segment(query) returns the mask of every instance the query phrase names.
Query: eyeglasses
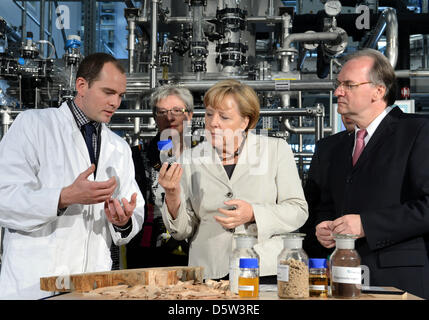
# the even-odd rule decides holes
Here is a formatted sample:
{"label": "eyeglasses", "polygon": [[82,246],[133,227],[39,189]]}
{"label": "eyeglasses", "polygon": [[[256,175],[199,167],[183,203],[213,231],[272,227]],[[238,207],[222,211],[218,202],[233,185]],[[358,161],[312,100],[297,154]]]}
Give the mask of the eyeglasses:
{"label": "eyeglasses", "polygon": [[366,82],[354,83],[348,80],[344,81],[335,80],[334,84],[335,88],[335,90],[340,87],[342,86],[345,90],[352,90],[352,89],[360,86],[361,85],[372,83],[373,82],[368,81]]}
{"label": "eyeglasses", "polygon": [[174,108],[170,110],[162,109],[157,108],[156,111],[156,115],[162,117],[167,116],[170,111],[173,116],[180,116],[184,114],[186,112],[188,112],[189,111],[185,108]]}

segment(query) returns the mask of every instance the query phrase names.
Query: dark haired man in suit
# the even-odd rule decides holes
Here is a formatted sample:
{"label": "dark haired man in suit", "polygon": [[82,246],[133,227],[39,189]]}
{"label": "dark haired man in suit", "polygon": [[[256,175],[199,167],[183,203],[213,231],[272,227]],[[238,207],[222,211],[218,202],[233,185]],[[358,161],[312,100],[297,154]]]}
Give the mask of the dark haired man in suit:
{"label": "dark haired man in suit", "polygon": [[350,55],[339,74],[335,94],[338,99],[338,112],[352,120],[356,125],[354,134],[346,136],[343,142],[335,146],[331,152],[327,186],[329,193],[317,208],[319,223],[316,227],[316,235],[320,243],[327,248],[335,247],[334,234],[357,234],[356,248],[362,259],[362,263],[370,268],[370,285],[394,286],[422,297],[429,298],[429,264],[426,244],[429,237],[429,119],[416,115],[405,114],[397,107],[392,107],[396,94],[396,80],[394,71],[388,61],[379,51],[366,49]]}

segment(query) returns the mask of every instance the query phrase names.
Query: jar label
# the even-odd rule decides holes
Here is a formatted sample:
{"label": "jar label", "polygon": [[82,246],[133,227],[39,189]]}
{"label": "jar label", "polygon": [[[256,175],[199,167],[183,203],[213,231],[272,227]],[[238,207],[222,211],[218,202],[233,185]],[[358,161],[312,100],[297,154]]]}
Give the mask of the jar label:
{"label": "jar label", "polygon": [[238,280],[240,271],[239,267],[230,267],[229,272],[230,287],[230,291],[234,293],[238,293]]}
{"label": "jar label", "polygon": [[289,265],[283,264],[279,264],[278,267],[277,280],[285,282],[288,282],[289,280]]}
{"label": "jar label", "polygon": [[238,288],[239,291],[254,291],[254,286],[252,285],[240,285]]}
{"label": "jar label", "polygon": [[349,284],[361,284],[361,268],[359,267],[343,267],[333,266],[332,269],[332,280],[333,282]]}
{"label": "jar label", "polygon": [[323,285],[309,285],[309,290],[318,291],[325,291],[327,290],[327,286]]}

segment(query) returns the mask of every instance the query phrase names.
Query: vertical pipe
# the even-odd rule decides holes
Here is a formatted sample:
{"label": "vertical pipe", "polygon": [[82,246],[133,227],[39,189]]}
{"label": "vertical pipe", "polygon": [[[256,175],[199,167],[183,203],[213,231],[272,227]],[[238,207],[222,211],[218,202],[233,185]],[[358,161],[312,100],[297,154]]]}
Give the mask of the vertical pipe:
{"label": "vertical pipe", "polygon": [[[425,34],[422,35],[423,39],[423,48],[422,65],[423,69],[427,69],[429,67],[428,60],[429,51],[428,49],[429,41],[429,36]],[[428,13],[428,6],[429,1],[427,0],[422,0],[422,13]]]}
{"label": "vertical pipe", "polygon": [[143,0],[141,3],[142,15],[143,17],[147,17],[148,13],[148,4],[149,0]]}
{"label": "vertical pipe", "polygon": [[10,109],[6,107],[7,108],[4,108],[0,109],[1,121],[2,128],[1,132],[0,139],[1,140],[7,132],[9,128],[9,126],[11,122],[11,118],[9,113]]}
{"label": "vertical pipe", "polygon": [[[45,34],[44,36],[45,26],[45,0],[40,0],[40,25],[39,40],[45,40]],[[45,44],[40,44],[40,50],[39,48],[40,56],[43,56],[45,51]]]}
{"label": "vertical pipe", "polygon": [[[299,161],[298,166],[299,170],[299,174],[302,179],[304,171],[304,166],[303,157],[299,157],[298,160]],[[303,152],[303,135],[298,133],[299,141],[298,151],[301,153]],[[302,107],[302,91],[298,91],[298,108],[301,109]],[[298,126],[301,128],[303,125],[303,118],[300,116],[298,119]]]}
{"label": "vertical pipe", "polygon": [[21,12],[22,15],[21,20],[21,24],[22,28],[21,33],[21,38],[23,42],[25,41],[26,37],[26,30],[27,12],[27,1],[23,1],[23,3],[22,4],[24,9]]}
{"label": "vertical pipe", "polygon": [[[285,13],[282,17],[282,45],[285,50],[286,46],[286,39],[289,35],[289,29],[291,26],[291,16]],[[281,58],[281,71],[284,72],[289,72],[290,70],[289,60],[289,56],[284,54]]]}
{"label": "vertical pipe", "polygon": [[323,138],[323,112],[324,108],[323,104],[319,103],[317,103],[315,108],[319,108],[318,112],[316,113],[315,120],[315,142]]}
{"label": "vertical pipe", "polygon": [[303,3],[302,1],[304,0],[298,0],[297,9],[297,14],[302,14],[303,8]]}
{"label": "vertical pipe", "polygon": [[[285,47],[285,39],[288,37],[289,33],[289,29],[291,26],[291,16],[288,14],[284,14],[282,17],[282,45],[284,49]],[[287,55],[282,55],[281,60],[281,71],[286,73],[290,71],[289,56]],[[282,103],[282,107],[285,108],[290,106],[290,94],[288,93],[283,93],[281,96]]]}
{"label": "vertical pipe", "polygon": [[19,102],[20,108],[23,108],[22,97],[22,77],[21,73],[18,77],[19,81]]}
{"label": "vertical pipe", "polygon": [[271,17],[272,16],[274,16],[274,0],[269,0],[269,5],[267,15]]}
{"label": "vertical pipe", "polygon": [[157,35],[158,33],[157,28],[158,4],[159,0],[152,0],[151,4],[151,50],[150,73],[150,88],[152,89],[156,87],[157,81]]}
{"label": "vertical pipe", "polygon": [[[53,5],[51,0],[49,0],[48,3],[48,41],[51,43],[53,43],[52,32],[52,26],[53,20],[52,22],[53,9]],[[47,56],[50,56],[51,54],[52,49],[51,46],[48,45],[48,51]]]}
{"label": "vertical pipe", "polygon": [[[133,146],[137,146],[139,144],[139,140],[140,126],[141,118],[137,116],[134,119],[134,129],[133,134],[134,132],[132,143]],[[135,110],[140,110],[141,108],[141,97],[138,97],[135,102]]]}
{"label": "vertical pipe", "polygon": [[35,109],[38,109],[39,105],[38,107],[39,95],[39,91],[40,89],[36,87],[35,88]]}
{"label": "vertical pipe", "polygon": [[135,61],[134,62],[135,54],[135,19],[136,18],[132,17],[128,19],[128,27],[129,31],[128,38],[128,44],[129,64],[129,74],[130,74],[134,73],[134,69]]}

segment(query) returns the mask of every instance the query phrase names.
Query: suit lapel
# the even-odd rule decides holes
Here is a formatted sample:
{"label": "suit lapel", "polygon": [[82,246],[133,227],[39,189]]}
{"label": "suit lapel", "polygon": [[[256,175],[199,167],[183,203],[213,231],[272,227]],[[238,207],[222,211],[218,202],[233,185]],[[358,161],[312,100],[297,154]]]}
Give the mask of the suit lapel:
{"label": "suit lapel", "polygon": [[191,161],[199,164],[207,168],[207,174],[213,177],[218,180],[222,183],[228,186],[230,182],[226,172],[219,157],[216,152],[213,146],[209,142],[205,141],[201,144],[201,150],[193,150],[203,152],[198,155],[193,153]]}
{"label": "suit lapel", "polygon": [[247,137],[235,168],[233,173],[231,177],[231,183],[236,183],[243,175],[248,176],[251,169],[253,173],[257,173],[258,169],[261,165],[261,154],[262,155],[267,157],[262,165],[268,165],[268,154],[267,150],[261,150],[261,146],[265,148],[268,146],[268,142],[260,144],[260,137],[250,132],[249,132]]}
{"label": "suit lapel", "polygon": [[[338,143],[338,149],[334,148],[332,157],[337,160],[332,163],[336,163],[333,167],[335,172],[336,171],[342,174],[336,176],[339,176],[343,179],[350,172],[352,168],[352,154],[354,143],[355,136],[353,132],[348,132],[343,138],[343,143]],[[337,154],[338,156],[334,155]]]}
{"label": "suit lapel", "polygon": [[66,119],[66,123],[64,123],[65,128],[71,128],[71,134],[74,146],[78,151],[80,155],[83,159],[87,163],[88,167],[92,164],[90,159],[88,150],[83,136],[79,129],[71,111],[67,103],[63,103],[60,109],[63,113]]}
{"label": "suit lapel", "polygon": [[357,169],[370,158],[373,153],[380,145],[388,140],[388,137],[394,133],[394,126],[397,122],[398,118],[402,113],[399,107],[395,107],[389,112],[381,122],[375,131],[373,135],[365,147],[356,164],[353,168],[353,171]]}

